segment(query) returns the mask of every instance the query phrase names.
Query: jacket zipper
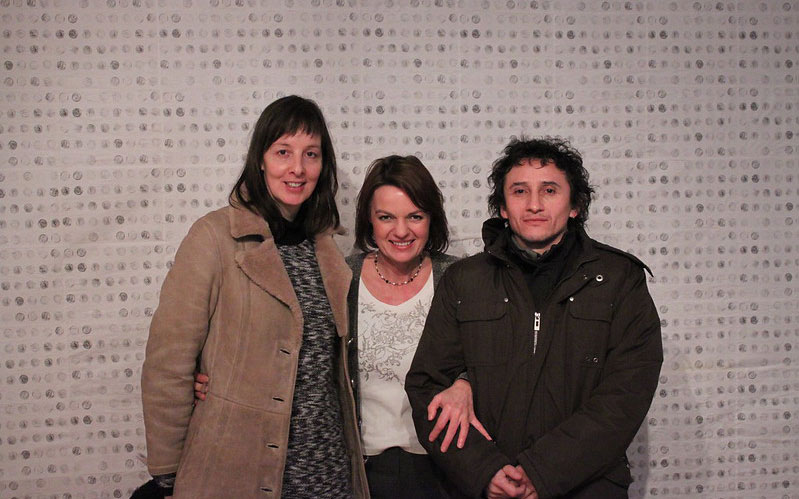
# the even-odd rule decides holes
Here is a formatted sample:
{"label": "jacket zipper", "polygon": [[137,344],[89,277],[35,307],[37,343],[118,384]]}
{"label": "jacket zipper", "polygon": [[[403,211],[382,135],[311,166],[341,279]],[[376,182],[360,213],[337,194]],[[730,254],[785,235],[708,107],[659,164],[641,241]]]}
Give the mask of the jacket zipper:
{"label": "jacket zipper", "polygon": [[535,355],[537,346],[539,331],[540,331],[541,313],[539,312],[534,312],[534,328],[533,333],[534,331],[533,344],[533,355]]}

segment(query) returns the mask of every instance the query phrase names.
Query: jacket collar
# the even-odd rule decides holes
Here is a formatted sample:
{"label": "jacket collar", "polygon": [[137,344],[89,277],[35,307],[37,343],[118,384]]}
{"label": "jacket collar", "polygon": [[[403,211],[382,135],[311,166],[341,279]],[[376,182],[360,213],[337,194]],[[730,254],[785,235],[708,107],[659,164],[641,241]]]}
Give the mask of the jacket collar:
{"label": "jacket collar", "polygon": [[[513,260],[510,254],[511,237],[511,232],[502,218],[496,217],[485,221],[482,228],[482,234],[486,252],[495,258],[499,259],[503,264],[512,264]],[[576,242],[572,250],[573,254],[567,261],[564,276],[568,273],[571,267],[576,264],[577,267],[588,261],[596,259],[597,255],[593,240],[588,236],[582,228],[570,228],[569,230],[575,232]],[[575,254],[580,256],[575,258]]]}
{"label": "jacket collar", "polygon": [[[247,277],[265,291],[289,307],[298,323],[302,325],[302,312],[291,282],[283,264],[267,222],[259,215],[254,213],[237,203],[231,203],[229,214],[231,236],[236,239],[252,236],[259,236],[264,240],[259,244],[237,251],[234,259]],[[325,230],[314,238],[316,256],[339,335],[344,336],[347,331],[347,322],[346,299],[351,277],[351,273],[331,236],[343,233],[343,229],[339,227]]]}
{"label": "jacket collar", "polygon": [[254,213],[237,202],[231,200],[231,210],[229,210],[230,230],[231,236],[236,239],[255,235],[263,237],[265,239],[272,239],[272,235],[267,223],[260,215]]}

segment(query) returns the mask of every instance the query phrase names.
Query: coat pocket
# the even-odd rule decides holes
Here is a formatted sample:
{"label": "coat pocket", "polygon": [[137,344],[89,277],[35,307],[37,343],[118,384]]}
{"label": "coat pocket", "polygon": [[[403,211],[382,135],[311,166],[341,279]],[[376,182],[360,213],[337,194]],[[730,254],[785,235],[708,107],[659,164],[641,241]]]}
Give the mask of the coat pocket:
{"label": "coat pocket", "polygon": [[201,417],[195,412],[190,425],[192,437],[187,443],[178,469],[175,490],[178,497],[244,497],[252,495],[263,487],[279,490],[285,449],[284,433],[288,422],[286,417],[231,402],[209,394],[202,408]]}
{"label": "coat pocket", "polygon": [[459,325],[466,365],[472,367],[494,365],[507,363],[511,344],[511,333],[507,317],[507,303],[503,301],[460,301],[455,315]]}
{"label": "coat pocket", "polygon": [[613,305],[607,301],[600,299],[593,299],[584,295],[575,297],[569,304],[568,311],[570,321],[573,321],[572,327],[566,329],[570,337],[570,350],[576,355],[575,359],[579,365],[592,368],[599,368],[603,367],[607,349],[610,331],[610,326],[613,314]]}

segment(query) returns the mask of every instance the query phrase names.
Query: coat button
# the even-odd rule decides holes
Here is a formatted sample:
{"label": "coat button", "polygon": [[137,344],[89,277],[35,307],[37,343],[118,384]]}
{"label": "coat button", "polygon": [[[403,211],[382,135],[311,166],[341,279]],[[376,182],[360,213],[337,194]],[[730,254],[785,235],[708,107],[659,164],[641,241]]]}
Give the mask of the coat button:
{"label": "coat button", "polygon": [[604,279],[603,275],[599,274],[600,275],[597,275],[595,279],[596,279],[597,282],[602,282]]}
{"label": "coat button", "polygon": [[592,360],[593,363],[598,363],[598,358],[596,357],[595,356]]}
{"label": "coat button", "polygon": [[574,301],[574,297],[572,296],[573,297],[569,297],[569,301],[572,302]]}
{"label": "coat button", "polygon": [[506,303],[510,302],[508,301],[510,300],[506,297],[502,300]]}

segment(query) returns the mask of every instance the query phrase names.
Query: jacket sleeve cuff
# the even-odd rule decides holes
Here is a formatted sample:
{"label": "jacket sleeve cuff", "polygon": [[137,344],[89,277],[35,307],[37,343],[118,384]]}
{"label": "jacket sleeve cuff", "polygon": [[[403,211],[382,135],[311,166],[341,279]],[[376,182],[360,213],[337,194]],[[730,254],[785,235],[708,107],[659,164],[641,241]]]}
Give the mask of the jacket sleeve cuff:
{"label": "jacket sleeve cuff", "polygon": [[535,488],[537,494],[539,499],[545,499],[557,497],[551,493],[546,486],[542,476],[536,468],[532,460],[528,457],[526,453],[522,452],[517,457],[519,463],[522,467]]}
{"label": "jacket sleeve cuff", "polygon": [[173,490],[176,477],[176,473],[169,473],[171,474],[157,475],[153,477],[160,490],[164,496],[169,496],[173,495]]}

